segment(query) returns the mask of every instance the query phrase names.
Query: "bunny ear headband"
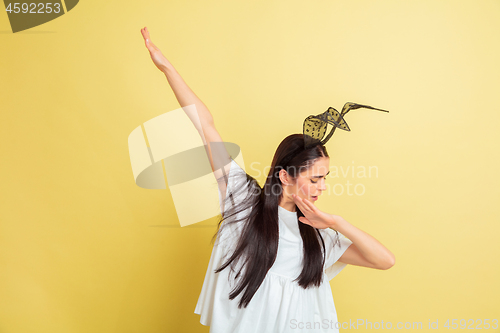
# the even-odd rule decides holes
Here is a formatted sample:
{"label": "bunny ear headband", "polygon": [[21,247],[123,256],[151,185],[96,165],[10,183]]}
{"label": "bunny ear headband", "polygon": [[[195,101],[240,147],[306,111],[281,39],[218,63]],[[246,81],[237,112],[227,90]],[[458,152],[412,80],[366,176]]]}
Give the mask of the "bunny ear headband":
{"label": "bunny ear headband", "polygon": [[[348,102],[344,106],[341,113],[332,107],[329,107],[328,110],[321,114],[308,116],[304,121],[303,127],[304,141],[304,149],[306,149],[317,144],[325,144],[331,137],[337,127],[347,131],[351,131],[343,117],[352,109],[365,108],[386,112],[390,112],[388,111],[364,105]],[[324,138],[326,132],[327,124],[333,125],[329,134]]]}
{"label": "bunny ear headband", "polygon": [[[321,114],[308,116],[304,121],[303,128],[304,146],[304,150],[318,144],[324,145],[331,137],[337,127],[347,131],[351,131],[344,118],[344,117],[350,110],[354,109],[365,108],[387,112],[389,111],[376,108],[370,106],[347,102],[344,106],[341,113],[332,107],[329,107],[328,110]],[[291,159],[297,155],[301,150],[300,148],[299,151],[295,151],[288,155],[287,157],[283,158],[280,164],[283,167],[287,166]],[[329,134],[325,137],[327,125],[328,124],[332,125],[332,128]]]}

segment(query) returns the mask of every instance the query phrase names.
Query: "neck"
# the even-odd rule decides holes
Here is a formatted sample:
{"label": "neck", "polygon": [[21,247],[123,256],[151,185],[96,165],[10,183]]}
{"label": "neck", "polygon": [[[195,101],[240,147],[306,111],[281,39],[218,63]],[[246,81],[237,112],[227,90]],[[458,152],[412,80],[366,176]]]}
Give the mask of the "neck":
{"label": "neck", "polygon": [[296,212],[296,205],[292,199],[292,201],[285,199],[287,198],[282,198],[281,202],[279,203],[279,207],[280,206],[285,209],[291,212]]}

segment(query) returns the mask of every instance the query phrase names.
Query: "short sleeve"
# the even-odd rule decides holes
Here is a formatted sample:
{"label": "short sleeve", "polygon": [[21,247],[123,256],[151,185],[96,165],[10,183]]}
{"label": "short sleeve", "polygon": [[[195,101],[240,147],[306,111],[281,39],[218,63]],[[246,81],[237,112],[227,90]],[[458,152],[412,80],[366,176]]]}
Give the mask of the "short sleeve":
{"label": "short sleeve", "polygon": [[[228,174],[228,178],[226,190],[226,198],[231,197],[225,202],[229,205],[225,209],[226,211],[233,207],[238,205],[246,199],[249,194],[249,188],[250,188],[246,173],[233,159],[231,161],[230,170]],[[222,214],[222,194],[219,188],[219,195],[220,209]]]}
{"label": "short sleeve", "polygon": [[[251,186],[246,173],[233,159],[231,163],[226,190],[226,198],[224,212],[222,212],[222,195],[219,189],[219,200],[221,213],[234,213],[234,206],[238,211],[242,206],[244,204],[251,204],[252,194],[250,190]],[[243,210],[233,215],[226,218],[221,225],[222,230],[220,236],[219,242],[226,250],[233,248],[242,231],[243,223],[239,222],[235,223],[227,223],[237,220],[242,219],[250,213],[250,205],[249,208]]]}
{"label": "short sleeve", "polygon": [[337,237],[336,232],[332,229],[328,228],[326,229],[320,229],[323,231],[322,234],[325,245],[326,254],[324,270],[329,280],[333,279],[341,270],[345,268],[347,264],[338,261],[338,260],[352,243],[352,241],[347,238],[339,232],[338,233],[339,242],[337,244],[336,241]]}
{"label": "short sleeve", "polygon": [[[230,269],[226,269],[218,273],[214,273],[228,258],[230,253],[232,253],[238,240],[242,230],[243,223],[227,223],[240,218],[246,211],[227,217],[221,224],[221,231],[216,240],[213,247],[204,282],[195,310],[195,314],[200,314],[200,322],[204,325],[211,325],[213,317],[216,322],[222,322],[227,321],[230,314],[228,299],[229,294],[234,285],[234,281],[230,279],[231,275]],[[225,212],[232,212],[232,207],[240,205],[244,200],[248,200],[248,196],[250,185],[245,171],[232,159],[227,178],[226,197],[230,198],[226,201]],[[239,270],[243,264],[241,260],[232,268]],[[219,189],[219,195],[220,207],[222,211],[222,196]],[[229,196],[232,195],[232,200]]]}

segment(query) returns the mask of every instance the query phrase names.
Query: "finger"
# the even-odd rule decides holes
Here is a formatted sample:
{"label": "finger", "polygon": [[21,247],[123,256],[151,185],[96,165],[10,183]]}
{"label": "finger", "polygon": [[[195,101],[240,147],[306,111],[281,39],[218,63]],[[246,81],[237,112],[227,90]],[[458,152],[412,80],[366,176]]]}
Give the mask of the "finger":
{"label": "finger", "polygon": [[311,222],[306,218],[304,217],[299,217],[299,221],[302,223],[307,224],[312,226]]}
{"label": "finger", "polygon": [[148,46],[149,40],[149,36],[147,36],[147,34],[143,31],[145,30],[141,30],[142,35],[145,42],[146,46]]}
{"label": "finger", "polygon": [[304,204],[303,199],[298,196],[294,194],[293,193],[293,198],[294,198],[297,205],[303,213],[309,211],[309,208]]}
{"label": "finger", "polygon": [[304,205],[305,205],[312,211],[314,211],[316,207],[312,202],[307,199],[304,199]]}
{"label": "finger", "polygon": [[294,201],[299,208],[302,208],[303,207],[303,203],[300,201],[300,197],[296,196],[298,195],[292,194],[292,197]]}
{"label": "finger", "polygon": [[300,197],[296,195],[295,196],[295,197],[297,204],[302,212],[310,211],[309,210],[309,208],[305,205],[304,200]]}
{"label": "finger", "polygon": [[299,197],[301,201],[304,206],[313,211],[314,211],[315,207],[313,203],[309,200],[304,198],[302,198],[297,195],[296,196],[298,199]]}
{"label": "finger", "polygon": [[145,44],[148,50],[151,52],[157,51],[158,49],[152,42],[149,38],[145,38]]}
{"label": "finger", "polygon": [[151,40],[150,34],[146,26],[144,29],[143,37],[144,35],[146,45],[150,51],[157,51],[159,50],[156,46]]}
{"label": "finger", "polygon": [[303,223],[310,224],[310,221],[305,217],[299,217],[298,220]]}

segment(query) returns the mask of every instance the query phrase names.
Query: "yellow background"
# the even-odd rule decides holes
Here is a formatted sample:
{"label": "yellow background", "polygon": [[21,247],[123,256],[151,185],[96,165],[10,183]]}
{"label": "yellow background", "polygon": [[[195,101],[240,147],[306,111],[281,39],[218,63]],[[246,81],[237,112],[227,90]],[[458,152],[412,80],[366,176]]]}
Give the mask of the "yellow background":
{"label": "yellow background", "polygon": [[209,332],[194,311],[209,260],[216,218],[180,229],[169,190],[145,190],[134,184],[126,142],[130,132],[145,121],[179,107],[166,79],[151,62],[139,30],[147,25],[155,42],[213,114],[222,139],[241,145],[248,172],[263,183],[265,176],[254,170],[268,167],[279,142],[290,133],[301,133],[303,118],[350,101],[389,110],[390,114],[363,109],[351,111],[346,118],[352,132],[337,131],[327,146],[332,166],[378,166],[378,178],[330,178],[328,183],[362,183],[366,189],[365,195],[328,195],[316,204],[327,212],[337,214],[375,237],[396,255],[396,265],[388,271],[349,266],[331,283],[340,322],[361,319],[377,322],[423,322],[425,332],[429,321],[439,320],[439,331],[451,331],[443,327],[446,319],[500,319],[499,215],[497,206],[500,201],[499,178],[500,1],[468,1],[148,1],[134,2],[85,0],[58,20],[12,35],[5,11],[0,16],[0,131],[1,135],[0,258],[0,333],[175,332]]}

